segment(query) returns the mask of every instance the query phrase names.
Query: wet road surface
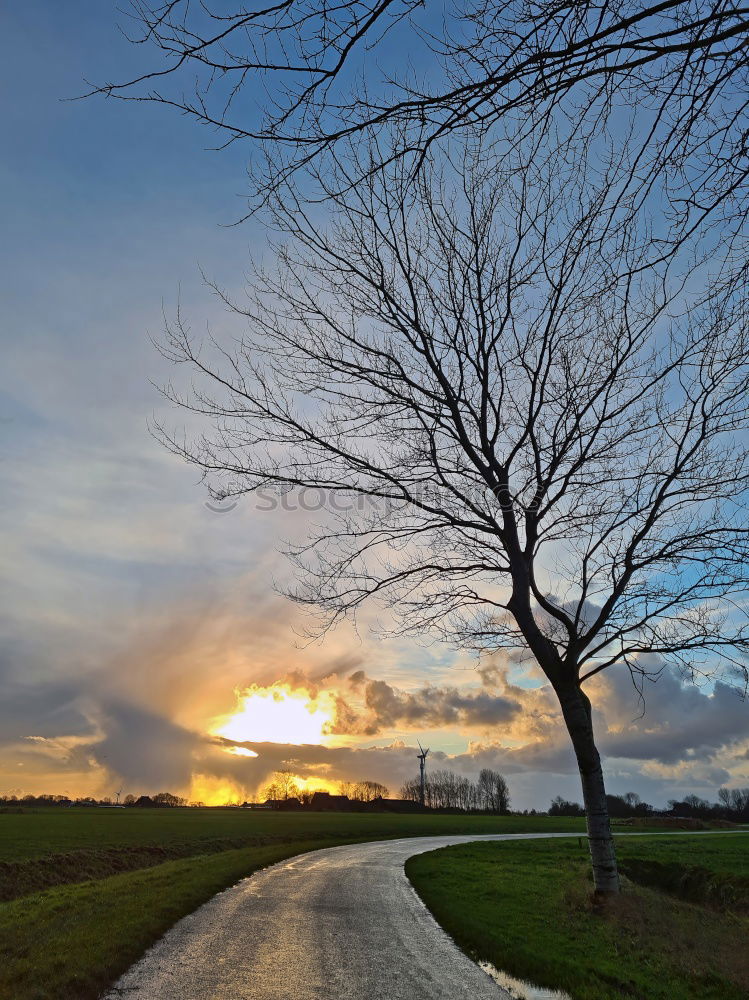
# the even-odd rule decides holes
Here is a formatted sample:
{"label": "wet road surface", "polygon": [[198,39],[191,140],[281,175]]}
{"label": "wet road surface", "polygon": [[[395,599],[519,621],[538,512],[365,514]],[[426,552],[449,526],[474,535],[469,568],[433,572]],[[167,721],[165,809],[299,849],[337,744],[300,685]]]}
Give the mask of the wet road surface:
{"label": "wet road surface", "polygon": [[117,982],[104,1000],[340,1000],[505,1000],[510,996],[458,949],[422,904],[405,875],[403,864],[413,855],[443,847],[478,840],[525,839],[531,835],[421,837],[328,848],[292,858],[258,872],[211,900],[179,922]]}
{"label": "wet road surface", "polygon": [[585,836],[579,833],[422,837],[335,847],[300,855],[264,869],[219,894],[178,923],[119,980],[103,1000],[367,1000],[508,1000],[510,995],[461,952],[424,907],[406,877],[403,866],[408,857],[438,848],[481,840],[509,840]]}

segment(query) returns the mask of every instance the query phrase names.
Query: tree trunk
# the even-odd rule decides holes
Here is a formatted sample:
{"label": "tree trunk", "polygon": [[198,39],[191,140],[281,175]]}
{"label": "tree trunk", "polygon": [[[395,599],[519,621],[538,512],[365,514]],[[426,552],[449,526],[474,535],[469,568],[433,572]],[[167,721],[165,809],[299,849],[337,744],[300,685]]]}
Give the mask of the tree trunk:
{"label": "tree trunk", "polygon": [[619,893],[620,887],[614,844],[611,832],[602,767],[593,732],[590,701],[579,686],[573,684],[556,687],[565,722],[576,754],[582,786],[595,891],[598,896]]}

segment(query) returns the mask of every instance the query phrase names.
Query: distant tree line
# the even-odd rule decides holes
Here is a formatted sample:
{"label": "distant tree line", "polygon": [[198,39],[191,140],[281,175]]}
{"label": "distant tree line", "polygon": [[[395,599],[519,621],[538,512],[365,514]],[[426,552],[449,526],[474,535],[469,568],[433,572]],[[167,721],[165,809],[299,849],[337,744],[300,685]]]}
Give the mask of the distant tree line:
{"label": "distant tree line", "polygon": [[72,798],[65,795],[41,794],[37,795],[29,794],[20,796],[12,795],[0,796],[0,806],[23,806],[27,807],[42,806],[59,806],[98,807],[114,806],[133,807],[183,807],[188,804],[186,798],[167,792],[161,792],[152,796],[146,795],[136,796],[129,794],[120,802],[110,796],[99,798],[89,796]]}
{"label": "distant tree line", "polygon": [[[501,774],[490,769],[482,769],[476,782],[447,770],[437,770],[428,775],[425,784],[425,804],[428,808],[509,814],[510,796],[506,780]],[[718,791],[718,801],[712,803],[692,793],[679,800],[670,798],[667,809],[658,809],[643,800],[634,792],[607,796],[609,815],[615,818],[644,817],[658,815],[700,819],[721,819],[737,822],[749,822],[749,787],[732,789],[721,787]],[[120,805],[129,808],[170,808],[190,806],[203,807],[204,803],[167,792],[161,792],[152,796],[127,794],[119,804],[111,797],[71,797],[57,794],[0,795],[0,809],[60,806],[101,807]],[[315,789],[300,789],[290,771],[277,771],[262,793],[266,799],[280,801],[296,800],[302,806],[310,806]],[[355,782],[339,782],[339,793],[354,803],[369,803],[380,797],[387,798],[389,789],[381,783],[367,780]],[[584,816],[584,810],[581,804],[556,795],[547,811],[549,816]],[[420,782],[418,777],[405,782],[400,791],[401,798],[418,804],[420,796]],[[240,804],[227,802],[227,806]]]}
{"label": "distant tree line", "polygon": [[[655,812],[654,807],[643,801],[637,793],[628,792],[623,795],[606,795],[609,815],[613,818],[625,818],[650,815]],[[585,816],[585,810],[581,804],[567,800],[560,796],[556,796],[552,801],[548,811],[549,816]]]}
{"label": "distant tree line", "polygon": [[[702,819],[725,819],[736,822],[749,822],[749,788],[733,789],[723,787],[718,790],[718,802],[712,803],[693,794],[688,794],[683,800],[669,799],[667,810],[658,810],[648,803],[643,801],[637,793],[629,792],[622,795],[607,795],[607,800],[609,815],[613,818],[645,817],[656,814],[676,817]],[[549,816],[583,816],[585,812],[581,804],[556,796],[552,801],[548,811]]]}
{"label": "distant tree line", "polygon": [[[500,814],[509,813],[510,797],[508,786],[504,777],[498,772],[485,768],[480,773],[476,782],[448,770],[436,770],[429,773],[425,781],[425,805],[432,809],[455,809],[465,811],[479,811]],[[401,789],[401,798],[414,802],[420,802],[420,778],[416,777],[405,782]]]}
{"label": "distant tree line", "polygon": [[183,807],[188,804],[186,798],[167,792],[162,792],[154,795],[155,796],[142,795],[136,798],[133,794],[127,795],[123,801],[123,805],[130,807]]}
{"label": "distant tree line", "polygon": [[[261,792],[260,799],[267,801],[288,801],[294,799],[304,806],[309,806],[315,793],[320,789],[310,788],[300,788],[295,776],[290,770],[282,769],[274,772],[271,779]],[[351,802],[368,803],[379,797],[386,798],[389,793],[388,787],[378,782],[370,780],[342,781],[338,783],[338,794],[347,797]]]}
{"label": "distant tree line", "polygon": [[731,789],[723,787],[718,790],[718,803],[711,803],[695,795],[688,795],[682,800],[669,800],[669,811],[674,815],[704,819],[713,819],[720,818],[727,819],[737,822],[749,822],[749,788]]}
{"label": "distant tree line", "polygon": [[363,781],[353,782],[345,781],[339,782],[339,794],[345,795],[353,801],[364,802],[370,802],[377,798],[384,798],[388,797],[389,791],[388,787],[383,784],[374,781],[367,780]]}
{"label": "distant tree line", "polygon": [[0,797],[0,806],[5,807],[61,806],[78,805],[91,805],[108,804],[88,798],[80,798],[72,799],[66,795],[52,794],[27,794],[23,795],[7,794]]}

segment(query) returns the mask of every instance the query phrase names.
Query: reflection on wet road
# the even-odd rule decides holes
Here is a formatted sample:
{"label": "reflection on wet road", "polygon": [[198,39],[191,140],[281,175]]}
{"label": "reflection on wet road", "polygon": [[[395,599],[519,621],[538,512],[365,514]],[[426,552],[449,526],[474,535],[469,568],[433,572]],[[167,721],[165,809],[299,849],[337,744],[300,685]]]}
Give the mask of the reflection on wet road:
{"label": "reflection on wet road", "polygon": [[[403,865],[413,855],[443,847],[480,840],[509,840],[580,836],[576,833],[422,837],[330,848],[295,857],[261,871],[218,895],[176,925],[118,981],[104,1000],[419,1000],[508,1000],[518,992],[509,993],[458,949],[424,907],[405,876]],[[659,834],[627,834],[631,836],[655,836]]]}
{"label": "reflection on wet road", "polygon": [[257,873],[220,894],[180,922],[119,980],[107,997],[140,1000],[456,1000],[502,1000],[510,995],[456,947],[423,906],[404,874],[403,865],[413,854],[479,839],[524,839],[529,835],[449,836],[404,839],[330,848],[292,858]]}

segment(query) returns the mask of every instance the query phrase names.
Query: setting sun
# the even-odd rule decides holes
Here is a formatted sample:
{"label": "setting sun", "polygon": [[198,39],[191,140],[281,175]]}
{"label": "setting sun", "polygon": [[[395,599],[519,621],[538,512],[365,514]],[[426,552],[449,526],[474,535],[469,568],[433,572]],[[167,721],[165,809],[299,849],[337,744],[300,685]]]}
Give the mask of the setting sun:
{"label": "setting sun", "polygon": [[271,742],[295,744],[319,744],[323,742],[333,717],[334,708],[331,694],[327,691],[313,698],[305,689],[292,689],[286,685],[278,685],[267,688],[250,688],[238,694],[238,705],[235,711],[221,718],[213,730],[215,734],[239,742]]}

